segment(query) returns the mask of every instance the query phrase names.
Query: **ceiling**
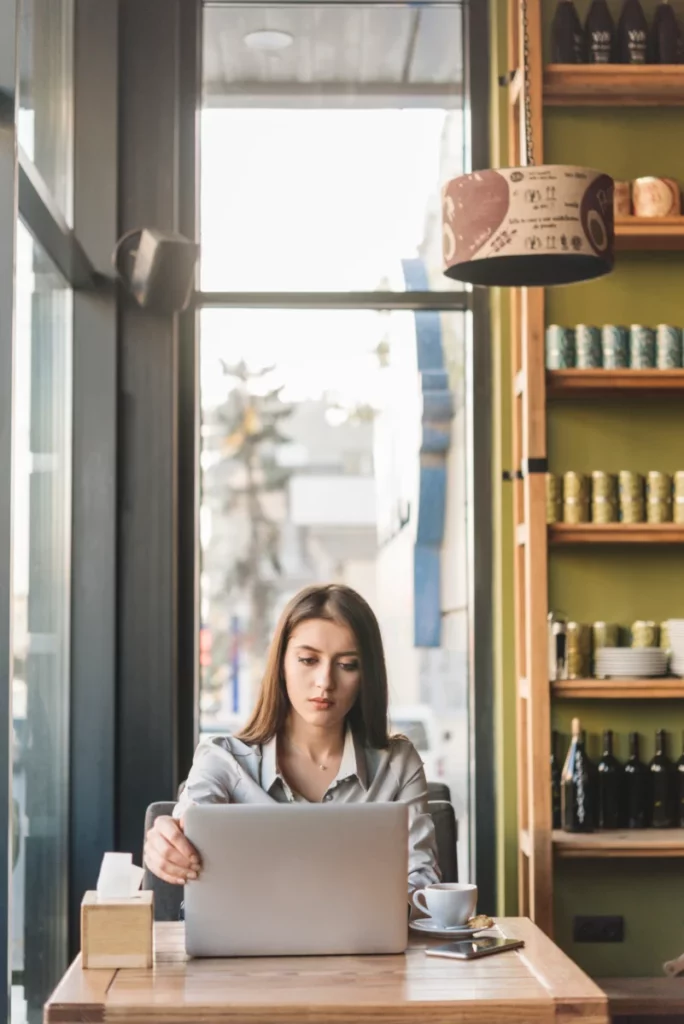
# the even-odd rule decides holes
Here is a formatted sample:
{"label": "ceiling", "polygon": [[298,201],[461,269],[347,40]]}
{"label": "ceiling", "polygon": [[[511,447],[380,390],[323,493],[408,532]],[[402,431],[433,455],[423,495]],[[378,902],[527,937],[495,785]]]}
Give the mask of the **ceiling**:
{"label": "ceiling", "polygon": [[[463,70],[462,10],[459,4],[419,5],[322,4],[261,6],[209,5],[204,10],[204,72],[205,94],[208,105],[235,105],[239,96],[297,98],[343,95],[360,99],[378,96],[420,100],[436,96],[460,96]],[[246,34],[264,29],[285,31],[293,36],[293,45],[274,53],[250,49],[243,40]]]}

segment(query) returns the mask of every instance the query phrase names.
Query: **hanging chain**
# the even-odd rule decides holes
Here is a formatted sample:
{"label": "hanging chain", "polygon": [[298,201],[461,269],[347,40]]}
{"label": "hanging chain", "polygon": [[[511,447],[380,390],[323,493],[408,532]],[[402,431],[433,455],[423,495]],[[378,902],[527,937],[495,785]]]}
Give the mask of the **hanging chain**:
{"label": "hanging chain", "polygon": [[532,126],[530,75],[530,49],[527,0],[521,0],[523,37],[524,109],[525,131],[525,166],[531,166],[535,164],[534,151],[534,142]]}

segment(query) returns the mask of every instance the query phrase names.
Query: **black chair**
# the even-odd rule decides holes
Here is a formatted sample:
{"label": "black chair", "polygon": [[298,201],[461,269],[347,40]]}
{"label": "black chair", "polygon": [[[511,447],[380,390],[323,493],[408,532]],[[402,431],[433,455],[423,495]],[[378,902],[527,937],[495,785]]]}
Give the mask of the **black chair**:
{"label": "black chair", "polygon": [[[456,882],[458,878],[456,849],[457,843],[457,823],[452,805],[449,800],[449,790],[445,785],[429,783],[428,788],[428,808],[435,825],[438,860],[443,882]],[[141,888],[154,891],[155,919],[159,921],[178,921],[183,897],[183,887],[170,884],[158,878],[146,868]],[[145,834],[153,825],[157,817],[172,814],[175,802],[158,802],[149,805],[146,812],[144,828]],[[442,798],[446,791],[447,799]]]}

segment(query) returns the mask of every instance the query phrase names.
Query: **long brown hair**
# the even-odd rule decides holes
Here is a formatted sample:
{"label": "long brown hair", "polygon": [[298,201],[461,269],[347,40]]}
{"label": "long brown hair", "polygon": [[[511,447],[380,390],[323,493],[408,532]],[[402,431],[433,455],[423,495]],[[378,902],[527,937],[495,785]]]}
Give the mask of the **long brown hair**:
{"label": "long brown hair", "polygon": [[361,676],[361,684],[357,698],[347,717],[356,737],[364,744],[374,749],[386,749],[389,742],[387,721],[388,703],[388,684],[382,640],[377,620],[368,603],[354,590],[344,585],[331,584],[323,586],[309,586],[295,595],[282,613],[272,641],[258,699],[254,711],[238,738],[247,743],[266,743],[283,729],[290,705],[285,683],[284,658],[289,640],[296,627],[305,620],[324,619],[348,626],[353,633],[358,647]]}

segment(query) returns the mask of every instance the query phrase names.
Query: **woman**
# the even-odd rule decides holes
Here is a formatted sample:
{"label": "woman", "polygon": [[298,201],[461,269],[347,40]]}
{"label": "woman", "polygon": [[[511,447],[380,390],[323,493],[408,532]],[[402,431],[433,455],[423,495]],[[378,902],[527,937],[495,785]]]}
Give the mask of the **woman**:
{"label": "woman", "polygon": [[199,876],[202,861],[183,833],[183,814],[191,803],[326,802],[402,801],[409,807],[409,900],[414,890],[439,881],[434,828],[427,810],[427,786],[421,758],[405,737],[387,735],[388,689],[382,640],[375,615],[362,597],[346,586],[307,587],[292,599],[280,619],[271,647],[259,697],[251,719],[239,735],[214,737],[198,746],[188,779],[172,817],[159,817],[145,839],[145,862],[149,870],[169,883],[182,884]]}

